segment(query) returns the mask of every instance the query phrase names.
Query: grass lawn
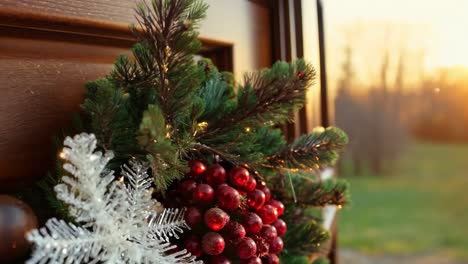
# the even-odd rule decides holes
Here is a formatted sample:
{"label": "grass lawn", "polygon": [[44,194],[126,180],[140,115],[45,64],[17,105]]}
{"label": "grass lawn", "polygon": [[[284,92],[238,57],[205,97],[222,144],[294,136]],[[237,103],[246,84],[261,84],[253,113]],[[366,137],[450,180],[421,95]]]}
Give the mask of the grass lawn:
{"label": "grass lawn", "polygon": [[416,143],[410,146],[394,174],[383,177],[365,175],[349,178],[352,194],[352,205],[348,208],[342,210],[339,222],[340,246],[355,249],[371,254],[446,254],[451,256],[468,260],[468,145]]}

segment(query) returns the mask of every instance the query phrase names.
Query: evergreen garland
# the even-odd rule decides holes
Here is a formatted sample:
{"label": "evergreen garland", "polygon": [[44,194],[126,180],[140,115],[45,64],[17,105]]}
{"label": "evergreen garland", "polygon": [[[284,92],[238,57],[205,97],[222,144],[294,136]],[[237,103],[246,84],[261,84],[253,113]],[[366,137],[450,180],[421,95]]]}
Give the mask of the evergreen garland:
{"label": "evergreen garland", "polygon": [[[105,78],[88,83],[86,97],[82,105],[84,130],[97,136],[100,150],[112,149],[116,155],[107,168],[116,170],[132,157],[148,161],[154,176],[154,185],[158,193],[163,194],[171,183],[181,178],[188,171],[187,161],[196,158],[212,159],[216,157],[234,165],[243,165],[256,172],[256,178],[269,182],[274,186],[273,193],[281,198],[291,210],[284,216],[290,228],[285,237],[285,263],[297,263],[307,255],[319,251],[319,245],[329,238],[329,234],[321,227],[319,218],[308,213],[308,208],[329,205],[344,205],[348,203],[348,185],[343,180],[331,180],[323,182],[310,175],[320,169],[334,164],[348,141],[346,134],[338,128],[331,127],[301,136],[288,145],[277,126],[289,121],[291,111],[296,111],[304,105],[307,91],[317,75],[312,66],[300,60],[291,63],[277,62],[268,69],[246,74],[242,84],[235,84],[231,73],[221,73],[207,60],[195,62],[193,58],[200,48],[197,29],[200,20],[204,18],[207,7],[201,0],[154,0],[150,3],[141,3],[136,9],[138,25],[131,26],[138,42],[132,49],[133,58],[121,55],[116,61],[113,71]],[[57,212],[67,212],[50,191],[63,173],[59,171],[40,184]]]}

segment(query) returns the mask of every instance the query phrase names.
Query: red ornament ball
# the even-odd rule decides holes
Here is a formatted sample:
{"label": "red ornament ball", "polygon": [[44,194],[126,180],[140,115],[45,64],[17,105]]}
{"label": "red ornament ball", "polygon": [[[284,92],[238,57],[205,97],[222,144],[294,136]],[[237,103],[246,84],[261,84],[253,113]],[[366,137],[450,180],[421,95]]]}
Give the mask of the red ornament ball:
{"label": "red ornament ball", "polygon": [[278,256],[274,254],[269,254],[269,255],[262,257],[262,263],[265,264],[280,264],[280,260]]}
{"label": "red ornament ball", "polygon": [[285,234],[287,230],[287,226],[285,222],[281,219],[279,219],[272,224],[272,225],[276,228],[278,237],[279,236],[281,236]]}
{"label": "red ornament ball", "polygon": [[224,209],[229,210],[233,210],[237,209],[240,205],[241,203],[240,196],[239,192],[235,189],[227,185],[223,185],[223,186],[218,187],[216,191],[216,199],[219,206]]}
{"label": "red ornament ball", "polygon": [[192,196],[193,199],[196,203],[201,204],[209,204],[213,201],[214,197],[214,191],[212,187],[210,185],[206,184],[199,184],[194,190]]}
{"label": "red ornament ball", "polygon": [[221,254],[224,250],[225,246],[225,242],[222,236],[219,234],[215,232],[208,232],[203,236],[202,241],[202,248],[205,253],[209,255],[217,255]]}
{"label": "red ornament ball", "polygon": [[249,212],[245,214],[243,220],[243,225],[245,229],[248,234],[252,234],[256,233],[260,231],[263,225],[262,219],[257,214],[250,212]]}
{"label": "red ornament ball", "polygon": [[199,178],[204,174],[207,169],[206,165],[200,161],[194,160],[193,160],[189,162],[190,170],[190,171],[189,175],[194,178]]}
{"label": "red ornament ball", "polygon": [[304,77],[304,73],[303,72],[299,72],[298,71],[297,76],[300,78]]}
{"label": "red ornament ball", "polygon": [[264,224],[270,224],[274,222],[278,219],[278,212],[276,208],[268,204],[266,205],[265,205],[257,211],[258,214],[261,218]]}
{"label": "red ornament ball", "polygon": [[255,241],[251,238],[247,237],[244,237],[237,245],[237,255],[242,259],[248,259],[254,257],[256,253],[257,249]]}
{"label": "red ornament ball", "polygon": [[249,179],[244,186],[244,188],[243,189],[248,192],[250,192],[254,190],[255,190],[255,189],[257,185],[257,183],[254,177],[252,176],[250,176]]}
{"label": "red ornament ball", "polygon": [[247,183],[250,177],[249,171],[246,168],[238,166],[239,167],[235,167],[229,171],[229,179],[231,183],[235,186],[240,187],[244,187]]}
{"label": "red ornament ball", "polygon": [[282,250],[284,246],[283,239],[282,241],[281,237],[276,237],[275,239],[270,242],[270,246],[269,251],[271,253],[276,254],[282,251]]}
{"label": "red ornament ball", "polygon": [[192,228],[196,227],[197,225],[201,223],[202,219],[202,213],[199,208],[193,207],[188,207],[185,213],[184,218],[188,226],[189,226]]}
{"label": "red ornament ball", "polygon": [[222,232],[223,236],[229,240],[235,241],[241,239],[245,237],[246,233],[244,226],[239,223],[234,221],[231,221],[227,223]]}
{"label": "red ornament ball", "polygon": [[210,165],[207,169],[205,176],[205,180],[208,184],[212,185],[216,185],[225,183],[226,181],[226,172],[224,168],[219,164],[214,164]]}
{"label": "red ornament ball", "polygon": [[271,192],[269,188],[267,186],[263,185],[257,185],[257,189],[261,190],[265,195],[265,202],[268,202],[270,200],[271,196]]}
{"label": "red ornament ball", "polygon": [[228,214],[221,209],[219,208],[212,208],[207,211],[206,212],[204,216],[204,221],[207,227],[214,231],[218,231],[222,229],[229,221],[230,218]]}
{"label": "red ornament ball", "polygon": [[196,189],[197,185],[197,184],[195,181],[191,180],[183,180],[178,187],[178,190],[181,196],[188,200],[192,199],[192,194],[195,189]]}
{"label": "red ornament ball", "polygon": [[255,210],[259,210],[263,205],[265,202],[265,194],[261,191],[258,188],[247,194],[247,203],[250,208]]}
{"label": "red ornament ball", "polygon": [[262,264],[262,260],[258,257],[251,257],[253,258],[245,259],[241,259],[240,263],[243,264]]}
{"label": "red ornament ball", "polygon": [[277,231],[275,227],[271,225],[263,225],[262,229],[260,231],[260,236],[266,240],[267,242],[271,242],[273,240],[278,236]]}
{"label": "red ornament ball", "polygon": [[200,257],[203,253],[200,241],[199,241],[198,237],[194,236],[190,236],[189,238],[185,240],[184,244],[184,248],[193,255],[197,257]]}
{"label": "red ornament ball", "polygon": [[281,216],[284,212],[285,209],[284,204],[277,200],[273,200],[273,199],[269,201],[268,204],[271,205],[276,208],[278,212],[278,216]]}
{"label": "red ornament ball", "polygon": [[227,257],[220,255],[216,256],[212,256],[210,259],[210,262],[208,263],[213,264],[231,264],[231,262]]}

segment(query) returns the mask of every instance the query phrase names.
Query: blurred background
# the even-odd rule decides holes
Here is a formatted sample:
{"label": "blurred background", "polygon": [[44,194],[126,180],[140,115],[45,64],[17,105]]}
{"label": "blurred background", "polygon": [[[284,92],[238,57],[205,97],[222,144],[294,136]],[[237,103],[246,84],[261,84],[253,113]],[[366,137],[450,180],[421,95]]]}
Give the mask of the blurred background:
{"label": "blurred background", "polygon": [[[323,4],[325,27],[325,43],[327,62],[329,102],[334,124],[344,129],[350,135],[351,143],[339,166],[339,175],[351,181],[353,205],[341,211],[339,222],[340,263],[468,263],[468,134],[468,37],[465,32],[468,25],[468,1],[462,0],[324,0]],[[317,65],[316,1],[303,1],[306,57]],[[311,89],[308,108],[310,112],[317,113],[318,89]],[[315,115],[310,122],[320,119]]]}

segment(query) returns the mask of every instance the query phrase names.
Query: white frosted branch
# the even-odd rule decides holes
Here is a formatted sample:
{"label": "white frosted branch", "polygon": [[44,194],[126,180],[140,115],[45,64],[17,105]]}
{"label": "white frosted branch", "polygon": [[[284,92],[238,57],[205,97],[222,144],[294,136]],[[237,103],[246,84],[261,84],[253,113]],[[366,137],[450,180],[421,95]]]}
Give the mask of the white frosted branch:
{"label": "white frosted branch", "polygon": [[148,172],[148,165],[133,160],[129,166],[123,165],[122,170],[123,176],[127,178],[128,185],[124,186],[122,182],[114,180],[113,172],[106,170],[106,165],[113,156],[111,152],[104,154],[95,151],[96,145],[95,135],[83,133],[72,138],[67,138],[64,143],[65,147],[61,156],[67,161],[63,166],[71,175],[62,177],[62,183],[54,187],[57,197],[68,205],[69,214],[81,227],[53,218],[49,220],[44,228],[32,231],[27,235],[27,239],[34,244],[34,251],[28,264],[43,263],[77,263],[142,264],[202,263],[185,250],[174,252],[175,247],[168,242],[170,237],[179,238],[177,233],[182,233],[184,228],[189,228],[184,220],[185,209],[165,209],[161,214],[157,214],[152,210],[157,201],[151,199],[151,189],[152,179]]}

